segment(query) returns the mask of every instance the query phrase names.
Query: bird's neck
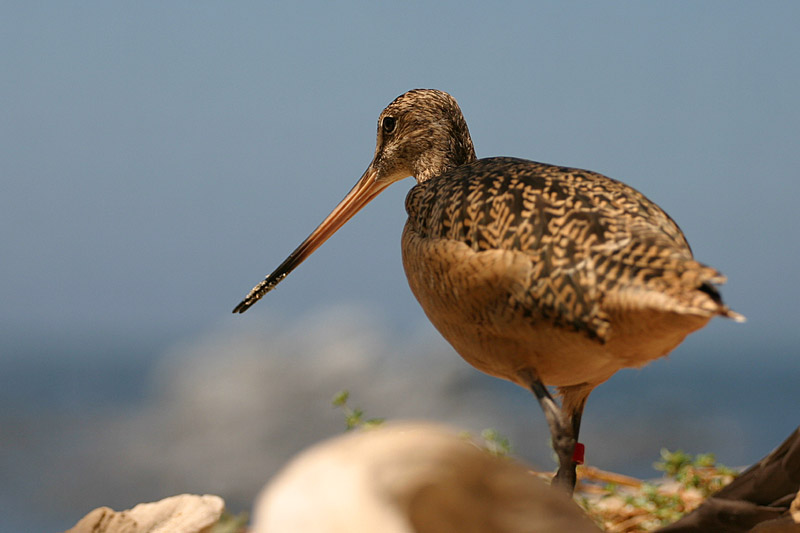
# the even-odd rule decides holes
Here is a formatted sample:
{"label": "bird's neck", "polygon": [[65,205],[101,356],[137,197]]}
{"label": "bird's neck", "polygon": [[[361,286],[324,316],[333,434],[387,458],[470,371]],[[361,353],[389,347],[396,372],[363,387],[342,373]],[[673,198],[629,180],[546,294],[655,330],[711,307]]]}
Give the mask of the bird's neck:
{"label": "bird's neck", "polygon": [[452,138],[448,144],[439,149],[434,148],[422,155],[416,162],[414,170],[414,177],[418,183],[422,183],[430,179],[441,175],[457,167],[471,163],[477,160],[473,144],[469,135],[460,137]]}

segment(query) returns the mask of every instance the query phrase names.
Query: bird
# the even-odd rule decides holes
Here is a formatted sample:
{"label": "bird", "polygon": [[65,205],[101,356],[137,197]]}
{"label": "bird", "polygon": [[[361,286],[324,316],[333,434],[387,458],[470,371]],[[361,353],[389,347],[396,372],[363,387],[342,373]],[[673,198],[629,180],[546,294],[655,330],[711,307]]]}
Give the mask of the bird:
{"label": "bird", "polygon": [[409,286],[431,323],[463,359],[482,372],[520,385],[534,394],[544,412],[559,465],[552,484],[571,493],[576,485],[576,466],[583,461],[583,444],[578,442],[582,414],[590,392],[622,368],[639,367],[665,355],[717,315],[741,322],[745,318],[724,304],[717,286],[727,281],[719,271],[695,260],[683,232],[666,212],[634,188],[596,172],[505,156],[478,159],[461,109],[451,94],[435,89],[415,89],[398,96],[379,115],[374,157],[360,179],[326,218],[268,277],[254,287],[233,313],[243,313],[280,282],[346,222],[388,186],[411,175],[417,180],[404,201],[408,216],[402,235],[402,260]]}
{"label": "bird", "polygon": [[552,533],[568,531],[574,533],[601,533],[599,529],[564,492],[551,490],[524,465],[513,460],[494,456],[455,430],[443,425],[410,421],[396,421],[372,428],[359,429],[318,443],[300,453],[278,472],[258,496],[254,507],[252,533],[373,533]]}

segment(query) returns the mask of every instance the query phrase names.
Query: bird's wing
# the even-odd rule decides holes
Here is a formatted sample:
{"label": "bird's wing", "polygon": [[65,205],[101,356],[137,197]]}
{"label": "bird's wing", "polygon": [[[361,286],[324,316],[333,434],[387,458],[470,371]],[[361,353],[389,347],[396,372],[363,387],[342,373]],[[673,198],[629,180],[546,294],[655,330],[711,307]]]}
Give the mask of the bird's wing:
{"label": "bird's wing", "polygon": [[[688,299],[683,295],[705,285],[725,281],[718,272],[693,260],[690,248],[679,228],[665,212],[639,192],[619,182],[592,172],[548,165],[510,158],[493,158],[460,167],[412,189],[406,202],[410,222],[421,236],[433,239],[449,239],[466,245],[478,253],[502,250],[529,258],[530,269],[511,296],[511,304],[538,319],[545,318],[557,324],[572,327],[602,340],[609,334],[608,304],[668,306],[665,302],[683,298],[686,309],[702,304],[718,307],[711,293],[694,294]],[[678,303],[670,310],[680,310]]]}

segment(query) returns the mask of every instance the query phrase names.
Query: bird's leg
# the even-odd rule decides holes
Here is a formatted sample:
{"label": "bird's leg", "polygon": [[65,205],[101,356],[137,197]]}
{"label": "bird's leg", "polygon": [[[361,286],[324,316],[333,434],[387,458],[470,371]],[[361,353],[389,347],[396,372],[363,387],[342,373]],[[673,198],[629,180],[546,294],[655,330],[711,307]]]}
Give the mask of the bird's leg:
{"label": "bird's leg", "polygon": [[580,425],[580,415],[567,417],[564,412],[558,405],[544,384],[538,378],[534,378],[529,381],[531,390],[536,396],[543,410],[550,429],[553,448],[558,456],[559,467],[552,484],[562,488],[571,494],[574,489],[576,481],[576,464],[574,460],[574,453],[577,440],[577,431]]}
{"label": "bird's leg", "polygon": [[576,481],[576,466],[583,463],[583,445],[578,442],[583,410],[587,399],[593,387],[587,384],[567,387],[560,387],[559,392],[562,398],[561,411],[566,423],[569,423],[571,431],[570,436],[572,440],[572,453],[570,459],[570,463],[568,467],[561,463],[554,480],[557,485],[565,485],[574,489]]}

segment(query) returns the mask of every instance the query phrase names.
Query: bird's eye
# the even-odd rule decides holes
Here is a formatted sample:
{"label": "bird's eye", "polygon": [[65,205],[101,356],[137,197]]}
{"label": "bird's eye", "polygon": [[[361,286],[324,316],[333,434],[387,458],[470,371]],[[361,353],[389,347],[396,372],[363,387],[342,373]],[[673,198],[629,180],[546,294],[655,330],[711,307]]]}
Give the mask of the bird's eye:
{"label": "bird's eye", "polygon": [[385,134],[389,134],[393,132],[395,128],[396,124],[396,118],[389,116],[383,118],[382,123],[382,129]]}

